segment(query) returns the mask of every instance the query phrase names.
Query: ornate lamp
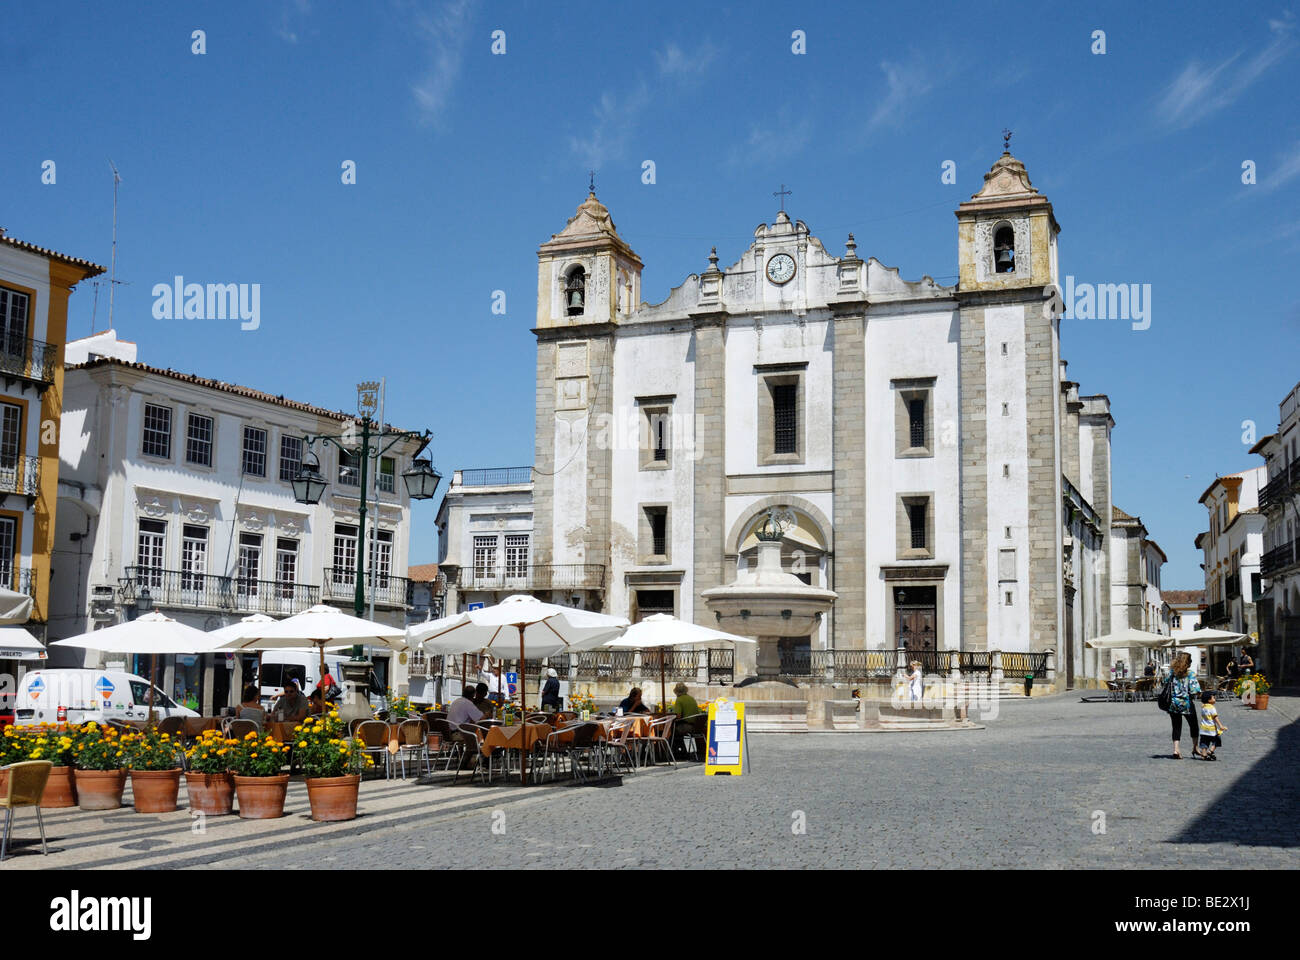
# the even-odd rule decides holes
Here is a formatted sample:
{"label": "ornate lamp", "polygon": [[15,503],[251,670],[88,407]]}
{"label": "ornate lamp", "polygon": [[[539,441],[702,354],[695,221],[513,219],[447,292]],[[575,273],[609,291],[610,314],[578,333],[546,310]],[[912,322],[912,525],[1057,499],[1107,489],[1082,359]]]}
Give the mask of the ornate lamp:
{"label": "ornate lamp", "polygon": [[319,461],[314,452],[309,450],[291,482],[296,502],[311,505],[319,504],[328,483],[321,473]]}
{"label": "ornate lamp", "polygon": [[410,468],[402,474],[410,498],[414,500],[423,500],[432,498],[442,477],[432,466],[428,458],[415,459]]}

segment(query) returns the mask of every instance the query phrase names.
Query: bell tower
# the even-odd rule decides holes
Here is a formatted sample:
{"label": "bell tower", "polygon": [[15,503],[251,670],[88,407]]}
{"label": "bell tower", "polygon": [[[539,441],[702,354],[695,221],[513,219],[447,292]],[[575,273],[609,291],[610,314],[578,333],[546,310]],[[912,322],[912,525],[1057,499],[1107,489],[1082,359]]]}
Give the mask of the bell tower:
{"label": "bell tower", "polygon": [[1056,291],[1058,226],[1049,200],[1032,186],[1024,165],[1009,152],[1010,132],[1004,132],[1005,150],[985,175],[981,189],[955,211],[958,223],[960,356],[961,570],[963,642],[970,649],[1013,651],[1059,650],[1063,635],[1061,476],[1062,455],[1059,378],[1060,346]]}
{"label": "bell tower", "polygon": [[[640,305],[641,260],[618,233],[607,208],[596,198],[594,186],[563,229],[538,249],[537,337],[536,428],[534,481],[533,564],[609,566],[611,485],[613,452],[608,441],[613,413],[614,328]],[[549,598],[567,603],[567,596]]]}

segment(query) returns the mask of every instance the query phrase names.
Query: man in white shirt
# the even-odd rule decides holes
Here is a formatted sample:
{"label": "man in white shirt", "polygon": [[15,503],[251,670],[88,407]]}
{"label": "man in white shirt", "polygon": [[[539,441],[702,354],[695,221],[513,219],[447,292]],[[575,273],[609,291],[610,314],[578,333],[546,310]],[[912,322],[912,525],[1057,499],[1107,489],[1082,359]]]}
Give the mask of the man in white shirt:
{"label": "man in white shirt", "polygon": [[457,727],[461,724],[475,722],[482,718],[483,714],[463,693],[449,706],[447,719],[450,724]]}

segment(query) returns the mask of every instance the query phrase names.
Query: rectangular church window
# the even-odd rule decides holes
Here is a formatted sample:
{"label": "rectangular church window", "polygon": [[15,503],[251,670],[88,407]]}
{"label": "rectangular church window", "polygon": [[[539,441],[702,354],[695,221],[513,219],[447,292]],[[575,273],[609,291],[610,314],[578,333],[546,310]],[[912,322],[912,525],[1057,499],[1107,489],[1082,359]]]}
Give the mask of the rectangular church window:
{"label": "rectangular church window", "polygon": [[798,450],[797,440],[798,420],[797,398],[798,384],[775,384],[771,386],[772,394],[774,438],[774,454],[796,454]]}

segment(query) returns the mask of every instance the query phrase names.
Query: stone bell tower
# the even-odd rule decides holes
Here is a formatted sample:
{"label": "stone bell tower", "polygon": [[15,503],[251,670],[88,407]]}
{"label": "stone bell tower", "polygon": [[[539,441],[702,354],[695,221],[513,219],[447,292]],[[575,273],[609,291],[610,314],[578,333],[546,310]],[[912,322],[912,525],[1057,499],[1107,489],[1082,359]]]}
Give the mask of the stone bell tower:
{"label": "stone bell tower", "polygon": [[538,340],[533,555],[534,564],[599,564],[609,568],[612,449],[599,447],[611,431],[600,427],[611,419],[614,329],[639,306],[642,261],[618,233],[607,208],[597,199],[593,188],[563,229],[539,247],[536,336]]}
{"label": "stone bell tower", "polygon": [[1056,650],[1063,631],[1061,505],[1061,450],[1059,405],[1059,320],[1052,296],[1057,278],[1057,225],[1050,202],[1032,186],[1025,168],[1007,149],[985,175],[981,189],[957,209],[959,253],[960,371],[961,567],[963,644],[969,649],[1013,651]]}

